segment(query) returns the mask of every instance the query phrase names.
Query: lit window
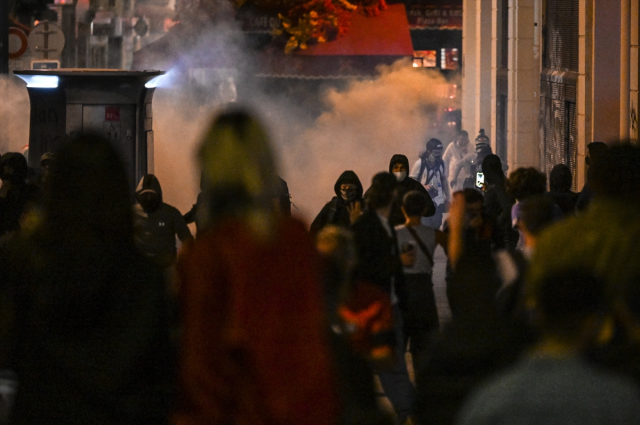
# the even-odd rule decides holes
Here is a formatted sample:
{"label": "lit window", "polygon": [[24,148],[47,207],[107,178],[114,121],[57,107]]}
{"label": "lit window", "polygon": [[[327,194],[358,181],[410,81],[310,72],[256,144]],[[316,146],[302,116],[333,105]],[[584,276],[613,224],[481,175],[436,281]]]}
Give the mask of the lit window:
{"label": "lit window", "polygon": [[458,60],[459,62],[458,53],[458,49],[454,48],[441,48],[441,69],[455,70],[459,69],[458,68]]}
{"label": "lit window", "polygon": [[413,66],[416,67],[437,67],[436,54],[437,52],[434,50],[428,50],[426,51],[414,51],[414,55]]}

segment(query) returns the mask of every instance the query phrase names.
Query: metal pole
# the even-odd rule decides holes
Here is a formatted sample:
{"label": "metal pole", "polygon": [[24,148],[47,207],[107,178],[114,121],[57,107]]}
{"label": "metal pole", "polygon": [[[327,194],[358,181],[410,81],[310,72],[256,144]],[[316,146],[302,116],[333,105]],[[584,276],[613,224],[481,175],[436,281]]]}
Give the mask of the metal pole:
{"label": "metal pole", "polygon": [[620,29],[621,33],[620,68],[620,140],[628,140],[630,135],[630,64],[631,36],[630,32],[631,22],[631,4],[630,0],[621,0],[621,25]]}
{"label": "metal pole", "polygon": [[9,7],[9,2],[5,0],[0,0],[0,73],[5,75],[9,74]]}

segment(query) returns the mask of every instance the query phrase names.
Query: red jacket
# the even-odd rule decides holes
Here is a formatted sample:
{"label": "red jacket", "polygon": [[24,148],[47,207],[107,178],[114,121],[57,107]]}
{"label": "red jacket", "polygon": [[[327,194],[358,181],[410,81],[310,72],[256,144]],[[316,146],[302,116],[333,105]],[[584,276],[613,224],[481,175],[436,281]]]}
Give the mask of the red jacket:
{"label": "red jacket", "polygon": [[182,294],[183,330],[181,366],[181,398],[173,419],[174,424],[335,425],[338,415],[337,394],[326,332],[325,311],[316,252],[302,224],[284,217],[279,223],[275,236],[268,241],[258,241],[241,220],[229,220],[211,229],[185,250],[178,263]]}

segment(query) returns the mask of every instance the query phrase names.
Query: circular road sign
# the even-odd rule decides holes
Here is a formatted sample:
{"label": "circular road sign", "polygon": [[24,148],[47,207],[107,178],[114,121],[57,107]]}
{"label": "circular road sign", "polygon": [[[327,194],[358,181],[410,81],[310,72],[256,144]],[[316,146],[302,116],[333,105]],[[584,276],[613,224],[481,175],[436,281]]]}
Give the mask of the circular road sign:
{"label": "circular road sign", "polygon": [[26,52],[28,45],[28,41],[27,36],[23,30],[13,27],[9,27],[9,44],[8,42],[9,49],[9,59],[16,59],[22,56]]}
{"label": "circular road sign", "polygon": [[35,26],[31,31],[28,38],[29,43],[29,47],[33,53],[35,59],[58,59],[60,56],[65,43],[65,39],[63,34],[59,27],[56,24],[45,21]]}

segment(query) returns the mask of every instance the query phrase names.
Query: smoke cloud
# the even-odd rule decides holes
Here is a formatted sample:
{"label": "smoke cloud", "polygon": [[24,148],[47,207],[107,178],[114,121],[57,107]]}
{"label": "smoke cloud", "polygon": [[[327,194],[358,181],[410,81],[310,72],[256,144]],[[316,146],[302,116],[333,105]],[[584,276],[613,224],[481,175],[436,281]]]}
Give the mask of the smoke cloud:
{"label": "smoke cloud", "polygon": [[0,127],[2,130],[0,133],[0,153],[3,154],[7,152],[20,152],[29,142],[30,103],[28,93],[24,83],[16,77],[12,76],[0,76],[0,95],[4,100],[0,104]]}
{"label": "smoke cloud", "polygon": [[[434,112],[452,104],[443,95],[447,93],[445,79],[436,71],[415,70],[408,61],[399,61],[393,65],[380,67],[378,76],[370,79],[354,81],[342,89],[328,88],[319,99],[310,99],[309,102],[320,102],[323,112],[319,115],[311,115],[295,106],[301,102],[282,96],[270,96],[255,90],[251,98],[243,101],[260,114],[272,135],[274,149],[279,157],[281,175],[288,183],[295,207],[294,213],[309,223],[334,194],[333,185],[343,170],[355,170],[366,191],[375,172],[388,171],[390,157],[398,153],[408,155],[411,164],[423,149],[426,138],[439,136],[434,128]],[[185,211],[194,203],[198,192],[199,173],[195,159],[195,153],[201,136],[220,102],[199,107],[179,90],[166,90],[158,89],[154,97],[154,128],[156,136],[155,171],[162,183],[166,201]]]}

